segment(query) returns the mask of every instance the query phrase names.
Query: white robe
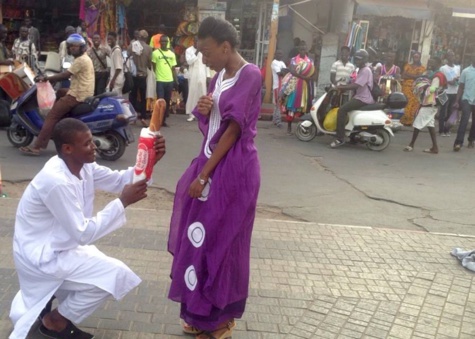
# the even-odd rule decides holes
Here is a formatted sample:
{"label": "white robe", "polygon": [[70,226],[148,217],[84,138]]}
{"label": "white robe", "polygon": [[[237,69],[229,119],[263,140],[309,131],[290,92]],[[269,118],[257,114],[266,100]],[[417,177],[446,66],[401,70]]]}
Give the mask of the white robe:
{"label": "white robe", "polygon": [[186,114],[191,114],[193,110],[196,106],[200,97],[207,94],[206,92],[207,90],[206,82],[208,74],[207,68],[202,59],[202,53],[200,52],[196,55],[196,48],[192,46],[187,48],[185,53],[186,61],[189,66],[188,73],[188,84],[189,90],[186,107]]}
{"label": "white robe", "polygon": [[116,259],[108,257],[90,244],[124,225],[126,220],[124,207],[119,199],[114,200],[95,216],[93,215],[94,195],[96,189],[117,193],[121,192],[124,186],[132,181],[133,168],[123,171],[114,171],[95,163],[85,164],[80,173],[81,180],[71,173],[64,162],[58,156],[54,156],[45,165],[28,186],[21,199],[17,210],[13,245],[14,259],[20,283],[20,290],[13,300],[10,315],[15,327],[9,339],[23,339],[48,301],[65,280],[93,285],[109,293],[116,299],[121,299],[141,282],[140,278],[136,275],[123,263]]}

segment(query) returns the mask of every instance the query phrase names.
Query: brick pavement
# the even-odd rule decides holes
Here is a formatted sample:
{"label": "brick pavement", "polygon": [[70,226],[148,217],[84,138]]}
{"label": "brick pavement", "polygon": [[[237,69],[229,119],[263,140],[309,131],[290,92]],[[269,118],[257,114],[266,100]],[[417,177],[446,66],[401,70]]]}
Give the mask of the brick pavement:
{"label": "brick pavement", "polygon": [[[260,219],[255,224],[252,248],[250,295],[244,318],[239,321],[233,338],[441,338],[475,338],[475,299],[474,274],[464,269],[449,253],[453,247],[474,248],[474,237],[444,235],[363,227],[352,227]],[[124,261],[143,279],[143,283],[120,302],[110,301],[81,325],[95,333],[97,338],[121,339],[170,338],[183,337],[178,321],[178,306],[166,299],[169,282],[170,255],[166,251],[167,225],[171,211],[128,208],[129,223],[125,227],[100,241],[98,245],[101,250]],[[11,241],[13,230],[13,218],[17,202],[13,199],[0,199],[0,338],[6,338],[12,329],[8,316],[10,302],[18,287],[11,254]],[[33,327],[30,338],[41,338]]]}

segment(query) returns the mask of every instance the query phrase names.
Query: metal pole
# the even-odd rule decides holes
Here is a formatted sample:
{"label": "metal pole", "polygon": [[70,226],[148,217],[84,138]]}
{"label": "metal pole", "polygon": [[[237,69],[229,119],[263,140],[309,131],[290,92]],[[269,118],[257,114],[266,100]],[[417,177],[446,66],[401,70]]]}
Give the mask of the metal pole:
{"label": "metal pole", "polygon": [[273,0],[273,5],[272,9],[271,22],[269,33],[269,45],[267,57],[266,70],[265,84],[266,90],[264,98],[264,103],[272,103],[272,75],[271,64],[273,60],[277,44],[278,19],[279,17],[279,0]]}

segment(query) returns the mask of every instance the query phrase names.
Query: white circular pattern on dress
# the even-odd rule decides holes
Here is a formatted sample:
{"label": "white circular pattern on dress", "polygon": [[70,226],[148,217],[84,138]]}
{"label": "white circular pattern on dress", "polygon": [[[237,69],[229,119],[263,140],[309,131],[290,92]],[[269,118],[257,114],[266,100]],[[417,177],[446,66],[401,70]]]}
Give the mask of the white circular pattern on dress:
{"label": "white circular pattern on dress", "polygon": [[192,265],[188,267],[185,273],[184,280],[185,278],[185,283],[189,290],[194,291],[197,285],[197,278],[195,269],[193,265]]}
{"label": "white circular pattern on dress", "polygon": [[195,248],[197,248],[201,247],[204,241],[205,237],[205,229],[202,223],[198,222],[195,222],[188,227],[188,237],[190,241]]}
{"label": "white circular pattern on dress", "polygon": [[209,177],[208,181],[205,186],[202,192],[202,196],[197,199],[203,202],[207,201],[208,199],[209,194],[210,190],[211,182],[212,184],[212,179],[210,178]]}

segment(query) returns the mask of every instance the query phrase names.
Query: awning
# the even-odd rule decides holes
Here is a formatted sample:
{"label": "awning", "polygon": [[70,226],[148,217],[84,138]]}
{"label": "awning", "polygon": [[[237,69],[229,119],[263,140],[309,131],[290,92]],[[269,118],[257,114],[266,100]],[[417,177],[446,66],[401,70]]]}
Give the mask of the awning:
{"label": "awning", "polygon": [[357,0],[357,4],[356,15],[371,15],[385,17],[402,17],[420,20],[428,20],[432,19],[433,15],[427,5],[427,1],[415,0],[410,1],[404,0],[387,1],[375,0]]}
{"label": "awning", "polygon": [[451,14],[455,17],[470,18],[475,18],[475,8],[453,8],[453,14]]}

